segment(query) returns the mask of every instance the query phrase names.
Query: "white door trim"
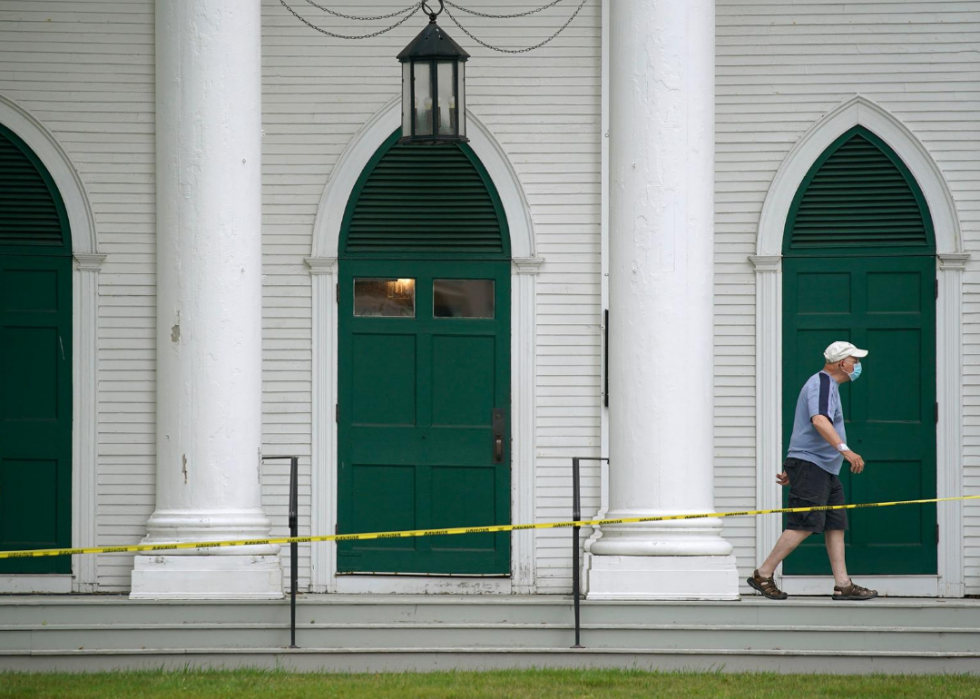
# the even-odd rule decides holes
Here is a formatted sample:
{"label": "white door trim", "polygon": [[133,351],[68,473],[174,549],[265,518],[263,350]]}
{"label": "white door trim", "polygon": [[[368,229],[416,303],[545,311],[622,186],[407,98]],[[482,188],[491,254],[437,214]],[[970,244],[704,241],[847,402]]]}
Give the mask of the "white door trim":
{"label": "white door trim", "polygon": [[[862,125],[877,135],[895,151],[913,174],[927,201],[935,228],[940,296],[937,302],[937,399],[939,403],[939,423],[937,427],[937,496],[948,497],[962,494],[962,431],[963,409],[961,381],[962,365],[962,273],[969,255],[963,253],[958,218],[952,196],[940,169],[921,142],[893,115],[862,96],[854,96],[826,115],[800,139],[780,166],[768,193],[761,214],[756,255],[750,257],[756,272],[756,332],[757,420],[756,424],[757,502],[761,509],[781,508],[781,490],[773,476],[780,470],[783,454],[781,417],[782,409],[782,285],[781,256],[784,227],[794,195],[812,164],[833,141],[853,126]],[[963,527],[963,503],[952,502],[939,505],[940,546],[938,552],[938,581],[935,594],[945,597],[964,596]],[[760,560],[771,550],[782,529],[779,517],[762,517],[757,519],[756,552]],[[907,587],[920,584],[922,576],[908,576]]]}
{"label": "white door trim", "polygon": [[[0,122],[20,137],[31,149],[48,170],[65,205],[71,234],[71,247],[75,262],[72,275],[73,295],[73,360],[72,498],[72,547],[96,547],[97,516],[98,410],[98,274],[105,257],[99,250],[94,213],[80,176],[70,159],[53,134],[25,109],[7,97],[0,95]],[[0,592],[48,592],[53,584],[61,592],[66,584],[61,576],[2,576],[0,580]],[[70,592],[94,592],[98,583],[97,557],[93,555],[73,556]],[[23,578],[8,585],[8,578]],[[31,580],[40,580],[35,586]]]}
{"label": "white door trim", "polygon": [[[337,338],[338,328],[336,289],[337,257],[343,216],[352,191],[366,164],[386,139],[401,125],[400,98],[395,98],[379,111],[352,140],[336,164],[319,204],[315,222],[311,257],[306,259],[312,275],[313,352],[311,500],[311,527],[314,534],[333,532],[337,518],[337,438],[334,407],[337,402]],[[535,411],[536,277],[543,259],[536,256],[531,212],[520,181],[504,150],[480,120],[467,111],[469,144],[488,172],[498,192],[507,219],[512,253],[512,342],[511,402],[512,446],[511,511],[514,522],[533,521],[535,496]],[[419,579],[402,576],[362,576],[354,583],[352,576],[336,576],[336,545],[329,543],[313,547],[311,562],[311,590],[315,592],[402,592],[408,594],[419,589]],[[475,584],[468,578],[443,578],[422,586],[460,592],[511,591],[522,594],[534,593],[536,570],[534,530],[512,535],[512,575],[507,585],[500,582]]]}

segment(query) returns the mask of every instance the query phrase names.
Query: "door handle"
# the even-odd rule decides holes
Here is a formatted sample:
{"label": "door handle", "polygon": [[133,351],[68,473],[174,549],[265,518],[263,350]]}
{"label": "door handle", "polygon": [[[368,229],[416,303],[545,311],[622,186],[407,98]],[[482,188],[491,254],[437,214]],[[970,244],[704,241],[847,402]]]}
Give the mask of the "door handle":
{"label": "door handle", "polygon": [[493,463],[502,463],[504,455],[504,409],[493,409],[492,414],[493,448]]}

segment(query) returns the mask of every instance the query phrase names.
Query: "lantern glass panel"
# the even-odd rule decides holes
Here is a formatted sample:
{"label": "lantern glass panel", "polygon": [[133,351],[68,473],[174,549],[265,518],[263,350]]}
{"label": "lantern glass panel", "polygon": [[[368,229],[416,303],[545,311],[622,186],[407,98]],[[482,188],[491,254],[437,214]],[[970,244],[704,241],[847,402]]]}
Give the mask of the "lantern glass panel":
{"label": "lantern glass panel", "polygon": [[440,60],[437,64],[438,116],[439,114],[438,129],[438,135],[455,135],[457,126],[456,98],[454,94],[453,63]]}
{"label": "lantern glass panel", "polygon": [[414,135],[433,135],[433,99],[431,87],[431,73],[430,62],[415,62],[414,66],[414,96],[415,126]]}
{"label": "lantern glass panel", "polygon": [[466,63],[460,60],[456,65],[457,78],[456,101],[456,111],[458,126],[458,136],[465,136],[466,132],[465,105],[465,67]]}
{"label": "lantern glass panel", "polygon": [[411,62],[407,61],[402,64],[403,93],[402,98],[402,134],[406,136],[411,134],[412,105],[411,84],[412,77],[411,70]]}

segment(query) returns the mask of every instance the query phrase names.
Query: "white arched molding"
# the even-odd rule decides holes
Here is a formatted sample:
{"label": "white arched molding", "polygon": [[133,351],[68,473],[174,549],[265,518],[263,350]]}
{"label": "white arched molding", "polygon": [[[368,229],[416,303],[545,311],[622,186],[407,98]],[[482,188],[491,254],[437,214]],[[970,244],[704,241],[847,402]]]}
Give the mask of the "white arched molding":
{"label": "white arched molding", "polygon": [[[336,277],[341,224],[353,188],[371,157],[401,124],[400,98],[393,99],[381,109],[352,140],[335,166],[320,201],[316,215],[311,256],[306,259],[312,275],[313,352],[311,522],[313,534],[334,531],[337,515],[337,436],[334,412],[337,401],[337,335],[338,331]],[[515,521],[533,521],[535,493],[535,398],[536,276],[543,260],[536,256],[530,208],[517,175],[503,149],[482,122],[467,111],[469,144],[490,176],[499,195],[508,224],[512,255],[512,511]],[[313,548],[311,563],[311,592],[428,592],[447,591],[533,593],[535,574],[534,533],[522,532],[512,537],[512,573],[509,580],[488,578],[476,585],[471,579],[463,586],[455,578],[358,577],[336,576],[336,546],[331,543]]]}
{"label": "white arched molding", "polygon": [[[963,253],[957,210],[943,174],[922,143],[899,121],[880,106],[861,96],[854,96],[823,117],[795,145],[778,170],[766,198],[760,218],[756,255],[750,256],[756,272],[756,363],[757,388],[756,443],[757,465],[757,506],[766,509],[782,507],[781,489],[774,481],[783,457],[782,430],[782,284],[781,257],[784,229],[792,201],[809,168],[835,139],[859,124],[876,134],[896,152],[914,176],[928,204],[935,232],[939,286],[937,305],[937,396],[939,404],[939,423],[937,427],[937,496],[948,497],[962,494],[962,298],[962,272],[970,255]],[[875,586],[895,594],[959,597],[964,596],[963,545],[963,511],[961,502],[949,502],[938,507],[940,538],[937,580],[922,576],[883,581]],[[781,531],[781,518],[771,517],[758,519],[756,542],[759,561],[771,550]],[[791,577],[782,583],[792,592],[807,592],[806,586],[794,588]]]}
{"label": "white arched molding", "polygon": [[[96,496],[98,445],[97,369],[98,365],[98,273],[106,256],[99,253],[93,210],[81,179],[67,154],[50,131],[16,102],[0,94],[0,123],[15,133],[29,146],[51,175],[65,205],[71,233],[71,247],[75,262],[73,270],[73,392],[72,469],[72,547],[96,547]],[[97,557],[89,556],[73,556],[71,579],[62,582],[49,575],[35,583],[27,579],[32,576],[15,576],[24,579],[10,581],[10,587],[18,591],[55,592],[91,592],[97,589]],[[0,591],[4,591],[6,581],[0,581]]]}

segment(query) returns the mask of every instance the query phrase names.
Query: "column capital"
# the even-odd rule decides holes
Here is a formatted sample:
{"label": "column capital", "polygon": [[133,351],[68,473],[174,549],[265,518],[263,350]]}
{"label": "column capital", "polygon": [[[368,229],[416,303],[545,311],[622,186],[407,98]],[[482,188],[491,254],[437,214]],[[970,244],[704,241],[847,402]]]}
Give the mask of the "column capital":
{"label": "column capital", "polygon": [[537,275],[545,259],[541,257],[530,257],[516,258],[512,260],[518,274],[525,275]]}
{"label": "column capital", "polygon": [[106,254],[90,253],[74,253],[73,257],[76,263],[76,268],[80,271],[85,271],[98,272],[101,268],[107,256]]}
{"label": "column capital", "polygon": [[941,253],[937,255],[939,262],[940,269],[945,270],[961,271],[964,270],[970,258],[970,253]]}
{"label": "column capital", "polygon": [[778,272],[781,268],[782,256],[778,255],[752,255],[747,258],[754,265],[756,272]]}
{"label": "column capital", "polygon": [[310,270],[310,275],[333,275],[336,271],[338,258],[334,257],[306,257],[304,260]]}

